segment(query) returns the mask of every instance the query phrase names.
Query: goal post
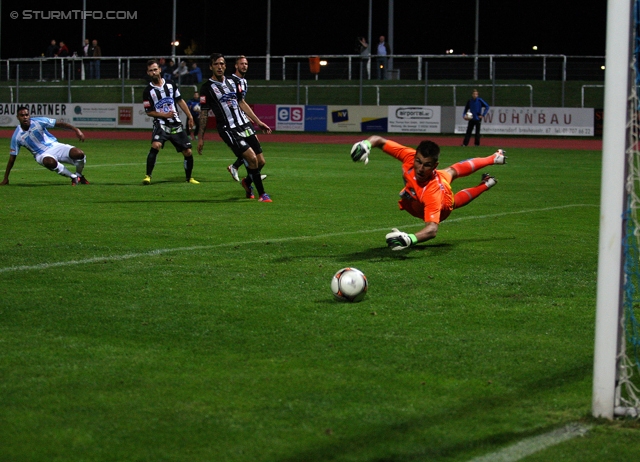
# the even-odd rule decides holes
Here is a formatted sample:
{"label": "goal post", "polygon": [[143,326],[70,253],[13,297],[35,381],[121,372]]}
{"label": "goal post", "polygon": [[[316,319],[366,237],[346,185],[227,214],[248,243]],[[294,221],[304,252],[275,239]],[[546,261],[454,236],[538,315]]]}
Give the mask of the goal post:
{"label": "goal post", "polygon": [[[640,204],[632,204],[628,199],[637,187],[638,181],[630,178],[633,169],[629,166],[640,157],[638,150],[638,101],[636,91],[637,15],[639,0],[608,0],[607,12],[604,115],[601,196],[600,206],[595,341],[592,410],[593,416],[611,419],[616,415],[637,415],[638,405],[637,398],[621,400],[621,384],[627,380],[627,395],[634,390],[630,377],[629,361],[625,360],[627,337],[625,330],[625,284],[639,282],[631,280],[625,272],[629,259],[635,259],[638,266],[637,255],[627,252],[626,240],[629,239],[627,225],[636,213],[630,213],[629,208],[634,206],[640,208]],[[638,238],[634,230],[632,239]]]}

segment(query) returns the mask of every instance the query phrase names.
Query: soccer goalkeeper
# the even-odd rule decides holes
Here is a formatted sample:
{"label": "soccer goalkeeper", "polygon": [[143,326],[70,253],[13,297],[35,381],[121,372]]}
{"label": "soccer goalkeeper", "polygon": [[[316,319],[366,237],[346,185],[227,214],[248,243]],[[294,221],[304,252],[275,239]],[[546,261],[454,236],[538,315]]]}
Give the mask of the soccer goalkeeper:
{"label": "soccer goalkeeper", "polygon": [[400,193],[399,207],[414,216],[424,220],[426,227],[414,234],[409,234],[394,228],[386,237],[387,245],[394,250],[401,250],[436,237],[439,223],[445,220],[453,210],[464,206],[495,185],[498,181],[489,173],[482,174],[480,185],[453,193],[450,185],[456,178],[468,176],[478,170],[491,165],[506,163],[505,151],[500,149],[490,156],[465,160],[441,170],[437,169],[440,151],[439,146],[434,142],[427,140],[421,142],[416,149],[404,146],[394,141],[378,136],[372,136],[367,139],[354,144],[351,151],[352,161],[368,163],[371,148],[377,147],[402,162],[403,178],[405,186]]}

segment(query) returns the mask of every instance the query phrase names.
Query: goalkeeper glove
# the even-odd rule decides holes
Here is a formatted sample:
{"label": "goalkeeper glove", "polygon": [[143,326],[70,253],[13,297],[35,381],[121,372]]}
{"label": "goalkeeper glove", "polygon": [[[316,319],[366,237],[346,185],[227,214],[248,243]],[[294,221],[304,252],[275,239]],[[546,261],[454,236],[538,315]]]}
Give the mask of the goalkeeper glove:
{"label": "goalkeeper glove", "polygon": [[371,144],[368,140],[364,140],[354,144],[351,150],[351,157],[354,162],[359,162],[357,161],[363,162],[367,166],[369,159],[368,157],[371,149]]}
{"label": "goalkeeper glove", "polygon": [[402,250],[408,248],[418,242],[417,237],[413,234],[408,234],[397,229],[393,228],[391,233],[389,233],[385,236],[387,245],[392,248],[393,251]]}

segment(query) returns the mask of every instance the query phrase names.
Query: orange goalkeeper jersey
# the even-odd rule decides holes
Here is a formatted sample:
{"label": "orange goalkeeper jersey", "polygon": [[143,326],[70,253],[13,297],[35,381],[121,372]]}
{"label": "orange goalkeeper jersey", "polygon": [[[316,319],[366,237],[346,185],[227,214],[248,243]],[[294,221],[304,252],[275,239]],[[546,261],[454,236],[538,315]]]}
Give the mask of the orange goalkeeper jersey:
{"label": "orange goalkeeper jersey", "polygon": [[429,222],[439,223],[447,218],[453,209],[454,205],[454,196],[450,186],[451,175],[443,170],[435,170],[431,179],[425,184],[419,185],[414,176],[414,161],[416,150],[402,145],[394,141],[387,140],[383,147],[383,151],[401,161],[405,186],[400,193],[399,207],[414,216]]}

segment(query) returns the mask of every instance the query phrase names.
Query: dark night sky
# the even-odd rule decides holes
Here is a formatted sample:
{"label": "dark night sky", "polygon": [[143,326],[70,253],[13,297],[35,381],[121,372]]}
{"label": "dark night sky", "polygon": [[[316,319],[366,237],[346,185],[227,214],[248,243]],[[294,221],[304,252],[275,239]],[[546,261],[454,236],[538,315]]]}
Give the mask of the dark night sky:
{"label": "dark night sky", "polygon": [[[480,0],[479,53],[484,54],[533,54],[532,45],[538,45],[538,53],[574,55],[605,55],[606,0],[595,0],[585,7],[575,2],[543,0],[524,2],[509,0]],[[271,55],[352,54],[356,36],[368,34],[368,0],[326,0],[318,2],[272,0],[271,29]],[[198,46],[196,54],[208,55],[213,52],[254,56],[265,55],[267,48],[267,0],[247,0],[240,2],[223,2],[212,0],[177,0],[177,33],[181,42],[178,53],[193,40]],[[397,54],[443,54],[447,48],[457,53],[473,54],[475,35],[475,0],[395,0],[393,52]],[[171,54],[172,18],[172,0],[158,0],[151,2],[86,0],[87,10],[137,12],[137,20],[107,20],[87,19],[87,36],[99,40],[105,56],[165,56]],[[82,10],[82,0],[52,1],[6,0],[1,3],[1,59],[40,56],[52,38],[65,41],[72,50],[79,50],[82,37],[82,20],[23,19],[24,10],[41,11],[47,16],[53,11]],[[388,0],[373,0],[372,40],[375,44],[379,35],[388,35]],[[11,19],[11,11],[20,14],[18,19]]]}

